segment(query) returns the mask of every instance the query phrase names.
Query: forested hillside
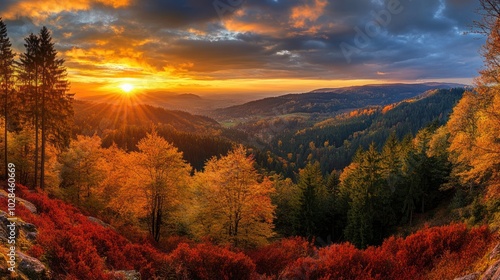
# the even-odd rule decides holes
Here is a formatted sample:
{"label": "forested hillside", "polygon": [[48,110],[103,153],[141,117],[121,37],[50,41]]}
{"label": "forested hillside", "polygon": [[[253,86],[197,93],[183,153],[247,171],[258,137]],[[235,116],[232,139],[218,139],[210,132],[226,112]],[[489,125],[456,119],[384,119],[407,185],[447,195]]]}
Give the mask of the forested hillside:
{"label": "forested hillside", "polygon": [[272,116],[296,113],[333,113],[345,109],[353,109],[362,108],[367,106],[386,105],[415,97],[426,91],[434,89],[447,89],[463,86],[458,84],[450,84],[431,83],[427,84],[404,84],[372,85],[332,89],[320,89],[308,93],[296,94],[290,94],[276,97],[272,97],[249,102],[244,104],[216,110],[215,114],[222,118],[232,117],[233,118],[246,118],[250,116]]}
{"label": "forested hillside", "polygon": [[[402,140],[405,136],[412,137],[421,129],[431,124],[440,125],[446,123],[453,108],[463,95],[464,88],[447,90],[435,90],[427,92],[418,97],[385,106],[364,108],[316,122],[309,126],[296,124],[292,119],[288,124],[287,129],[275,132],[269,142],[268,149],[277,156],[269,159],[263,155],[257,158],[258,162],[272,170],[282,173],[291,178],[298,168],[303,168],[308,162],[319,161],[322,173],[328,173],[335,169],[339,171],[350,163],[356,151],[360,148],[366,149],[373,142],[379,151],[390,134],[395,134],[397,139]],[[260,127],[256,127],[248,124],[239,128],[251,135],[256,135],[259,130],[270,131]],[[287,118],[280,120],[286,123]],[[296,128],[305,127],[301,129]]]}
{"label": "forested hillside", "polygon": [[233,137],[214,120],[203,116],[194,115],[181,111],[173,111],[147,105],[139,105],[121,104],[117,105],[75,101],[75,117],[73,131],[74,135],[99,136],[102,140],[103,147],[107,148],[114,145],[127,151],[137,151],[137,144],[153,128],[165,139],[174,144],[183,154],[185,159],[195,168],[200,170],[209,158],[223,154],[227,154],[234,142],[229,139],[227,135]]}

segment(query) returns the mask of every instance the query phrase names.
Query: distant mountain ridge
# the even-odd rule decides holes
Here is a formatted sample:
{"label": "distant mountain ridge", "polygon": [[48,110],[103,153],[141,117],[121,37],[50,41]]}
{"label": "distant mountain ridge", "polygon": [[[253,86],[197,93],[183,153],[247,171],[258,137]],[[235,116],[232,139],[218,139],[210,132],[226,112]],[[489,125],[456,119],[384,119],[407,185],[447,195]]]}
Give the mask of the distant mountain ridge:
{"label": "distant mountain ridge", "polygon": [[387,84],[371,85],[348,87],[329,89],[329,88],[314,90],[310,92],[297,94],[289,94],[275,97],[271,97],[253,101],[243,104],[215,110],[214,113],[218,118],[237,117],[244,117],[252,115],[257,115],[268,116],[295,113],[318,113],[327,114],[346,109],[356,109],[374,105],[386,105],[402,101],[403,100],[415,97],[427,91],[434,89],[440,89],[461,88],[466,87],[466,85],[451,83],[421,83],[419,84]]}
{"label": "distant mountain ridge", "polygon": [[[181,111],[167,109],[144,104],[130,105],[121,105],[83,101],[75,101],[74,105],[76,130],[83,134],[101,133],[105,130],[116,129],[125,126],[135,125],[136,126],[168,125],[179,131],[193,133],[204,133],[211,130],[215,130],[220,128],[218,122],[208,117],[196,115]],[[196,98],[189,95],[187,98]]]}

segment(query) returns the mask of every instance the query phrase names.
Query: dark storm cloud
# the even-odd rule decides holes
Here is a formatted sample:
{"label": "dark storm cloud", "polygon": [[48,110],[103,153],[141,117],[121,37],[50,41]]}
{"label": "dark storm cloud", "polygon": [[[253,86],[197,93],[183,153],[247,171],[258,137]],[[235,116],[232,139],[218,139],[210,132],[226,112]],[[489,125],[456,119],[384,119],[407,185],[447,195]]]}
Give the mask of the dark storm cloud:
{"label": "dark storm cloud", "polygon": [[[0,12],[6,11],[9,16],[6,20],[11,37],[16,37],[15,46],[22,47],[22,37],[39,30],[39,25],[46,25],[52,30],[55,40],[68,58],[79,57],[73,65],[92,69],[90,61],[85,64],[84,59],[103,61],[110,57],[123,56],[144,63],[159,71],[166,68],[196,77],[200,75],[206,78],[245,78],[251,73],[262,78],[283,77],[302,77],[327,79],[368,78],[424,79],[463,78],[475,76],[481,64],[478,50],[484,41],[464,32],[469,30],[473,20],[478,20],[475,11],[479,6],[476,0],[423,0],[419,1],[403,0],[353,0],[349,1],[305,0],[248,0],[232,6],[227,0],[215,0],[225,4],[228,9],[217,12],[212,0],[162,1],[114,1],[113,5],[101,0],[78,0],[80,8],[31,12],[24,15],[13,13],[14,6],[35,1],[1,1]],[[398,13],[388,12],[390,5],[397,6]],[[347,56],[341,45],[352,47]],[[364,44],[356,43],[361,37]]]}

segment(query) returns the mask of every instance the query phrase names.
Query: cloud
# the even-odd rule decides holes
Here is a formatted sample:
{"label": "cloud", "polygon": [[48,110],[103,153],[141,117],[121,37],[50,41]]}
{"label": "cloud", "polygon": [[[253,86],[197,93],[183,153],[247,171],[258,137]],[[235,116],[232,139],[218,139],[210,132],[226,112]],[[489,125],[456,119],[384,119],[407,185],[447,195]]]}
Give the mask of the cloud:
{"label": "cloud", "polygon": [[[157,81],[187,80],[194,81],[226,80],[251,78],[256,79],[399,79],[403,80],[420,79],[468,78],[475,76],[482,63],[478,50],[485,39],[469,34],[463,34],[478,16],[474,12],[478,4],[468,0],[423,0],[419,1],[401,0],[356,0],[346,1],[324,0],[245,0],[220,18],[211,1],[201,0],[174,1],[134,0],[79,0],[71,1],[1,0],[0,13],[4,18],[15,49],[23,52],[23,38],[31,32],[36,33],[43,24],[51,30],[58,49],[75,80],[84,82],[127,77]],[[389,3],[398,3],[402,10],[385,18]],[[355,47],[348,61],[340,47],[343,43]],[[363,32],[364,44],[355,44],[360,37],[359,31]],[[377,30],[368,35],[367,30]]]}
{"label": "cloud", "polygon": [[299,6],[293,7],[291,11],[290,20],[291,25],[296,28],[305,28],[308,23],[314,23],[319,17],[323,15],[324,10],[328,3],[326,0],[314,0],[313,4],[307,4]]}

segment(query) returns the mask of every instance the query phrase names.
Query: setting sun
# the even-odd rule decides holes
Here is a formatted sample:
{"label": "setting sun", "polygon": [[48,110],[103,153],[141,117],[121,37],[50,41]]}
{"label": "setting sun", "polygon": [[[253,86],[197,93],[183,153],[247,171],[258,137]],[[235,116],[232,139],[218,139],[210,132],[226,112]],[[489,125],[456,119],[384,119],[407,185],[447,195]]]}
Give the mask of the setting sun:
{"label": "setting sun", "polygon": [[122,90],[123,91],[126,93],[130,93],[134,88],[134,86],[130,84],[126,83],[125,84],[121,84],[120,87]]}

